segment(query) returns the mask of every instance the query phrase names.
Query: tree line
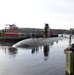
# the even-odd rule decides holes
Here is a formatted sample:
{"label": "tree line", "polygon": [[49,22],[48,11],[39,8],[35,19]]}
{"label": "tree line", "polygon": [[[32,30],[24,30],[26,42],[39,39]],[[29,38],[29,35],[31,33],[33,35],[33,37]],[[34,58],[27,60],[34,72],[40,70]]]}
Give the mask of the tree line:
{"label": "tree line", "polygon": [[[44,29],[34,28],[19,28],[18,31],[24,33],[44,33]],[[51,33],[58,34],[69,34],[70,31],[69,30],[61,29],[49,29],[53,32]],[[74,34],[74,31],[73,32]]]}

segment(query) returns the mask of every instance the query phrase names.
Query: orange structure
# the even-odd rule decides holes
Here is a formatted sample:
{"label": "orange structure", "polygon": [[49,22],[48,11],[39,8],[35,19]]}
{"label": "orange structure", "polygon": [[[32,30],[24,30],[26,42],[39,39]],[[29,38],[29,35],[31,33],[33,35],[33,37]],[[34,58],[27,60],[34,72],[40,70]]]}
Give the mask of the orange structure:
{"label": "orange structure", "polygon": [[15,26],[17,25],[11,24],[13,25],[9,25],[8,29],[7,26],[4,31],[3,36],[22,36],[23,34],[18,32],[18,27]]}

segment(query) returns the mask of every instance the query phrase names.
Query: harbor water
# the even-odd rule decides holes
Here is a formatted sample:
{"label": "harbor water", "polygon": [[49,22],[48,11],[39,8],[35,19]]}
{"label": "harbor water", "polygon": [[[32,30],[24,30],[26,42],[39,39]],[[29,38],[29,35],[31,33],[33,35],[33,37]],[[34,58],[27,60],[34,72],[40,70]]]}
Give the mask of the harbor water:
{"label": "harbor water", "polygon": [[[43,46],[34,47],[28,48],[20,48],[12,49],[10,44],[7,44],[10,46],[6,46],[5,44],[2,45],[1,43],[0,48],[0,75],[56,75],[54,74],[59,75],[65,75],[65,70],[66,56],[64,52],[64,49],[68,47],[69,45],[69,38],[64,38],[61,40],[59,40],[53,43]],[[74,41],[72,38],[72,42]]]}

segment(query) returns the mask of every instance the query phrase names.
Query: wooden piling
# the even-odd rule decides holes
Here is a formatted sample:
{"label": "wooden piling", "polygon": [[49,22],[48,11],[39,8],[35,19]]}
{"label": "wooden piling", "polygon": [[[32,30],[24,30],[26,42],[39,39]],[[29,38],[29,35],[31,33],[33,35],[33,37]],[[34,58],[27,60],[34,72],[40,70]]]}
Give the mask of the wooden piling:
{"label": "wooden piling", "polygon": [[74,75],[74,52],[73,52],[69,50],[66,52],[66,66],[65,71],[66,69],[66,75]]}

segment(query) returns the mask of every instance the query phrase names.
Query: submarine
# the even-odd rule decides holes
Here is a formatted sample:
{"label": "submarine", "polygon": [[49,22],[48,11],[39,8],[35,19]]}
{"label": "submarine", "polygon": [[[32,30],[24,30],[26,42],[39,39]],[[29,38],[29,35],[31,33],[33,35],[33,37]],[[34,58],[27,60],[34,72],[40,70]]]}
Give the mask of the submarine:
{"label": "submarine", "polygon": [[35,47],[45,45],[47,45],[59,40],[63,38],[61,37],[50,37],[50,28],[48,24],[45,24],[45,29],[44,27],[45,33],[45,37],[41,38],[33,38],[25,39],[21,41],[18,42],[11,47],[27,47],[27,48],[31,47]]}

